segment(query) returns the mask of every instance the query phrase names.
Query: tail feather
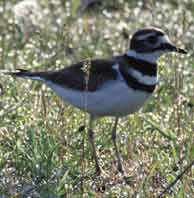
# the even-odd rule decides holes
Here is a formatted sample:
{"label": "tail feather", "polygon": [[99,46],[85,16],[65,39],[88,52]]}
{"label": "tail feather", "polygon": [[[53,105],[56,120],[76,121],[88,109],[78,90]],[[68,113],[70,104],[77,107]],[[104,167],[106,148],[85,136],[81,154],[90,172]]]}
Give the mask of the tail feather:
{"label": "tail feather", "polygon": [[2,73],[6,75],[10,75],[14,77],[30,78],[31,79],[38,80],[42,80],[41,72],[31,72],[27,70],[23,69],[18,69],[15,71],[2,71]]}

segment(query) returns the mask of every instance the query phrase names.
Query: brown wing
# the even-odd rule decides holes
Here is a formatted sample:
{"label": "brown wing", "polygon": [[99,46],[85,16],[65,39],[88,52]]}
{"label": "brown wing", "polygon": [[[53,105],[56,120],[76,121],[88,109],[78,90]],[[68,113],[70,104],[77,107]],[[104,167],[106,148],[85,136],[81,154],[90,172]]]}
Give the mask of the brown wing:
{"label": "brown wing", "polygon": [[104,60],[96,59],[98,60],[85,61],[72,65],[61,70],[53,72],[43,72],[41,75],[47,80],[52,81],[52,82],[71,89],[79,90],[83,90],[94,91],[101,87],[107,80],[116,80],[117,78],[117,71],[111,67],[115,64],[115,60]]}

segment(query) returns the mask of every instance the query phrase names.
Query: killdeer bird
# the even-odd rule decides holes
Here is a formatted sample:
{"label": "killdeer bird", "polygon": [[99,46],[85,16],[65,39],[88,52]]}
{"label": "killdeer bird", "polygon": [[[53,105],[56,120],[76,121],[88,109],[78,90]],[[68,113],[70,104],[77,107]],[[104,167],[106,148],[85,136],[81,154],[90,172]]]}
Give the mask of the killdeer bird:
{"label": "killdeer bird", "polygon": [[7,72],[7,74],[18,77],[22,77],[40,81],[44,83],[54,91],[59,96],[64,100],[84,111],[88,112],[90,116],[88,135],[89,141],[91,145],[93,155],[97,174],[100,174],[101,170],[99,164],[94,141],[93,124],[96,119],[103,116],[110,116],[115,117],[114,126],[112,130],[112,136],[117,162],[118,171],[124,173],[122,161],[116,141],[116,130],[119,118],[135,112],[139,110],[150,96],[152,95],[157,84],[157,59],[162,55],[169,52],[176,52],[186,54],[185,50],[178,48],[172,43],[167,35],[160,29],[153,27],[149,27],[138,30],[132,37],[129,48],[125,54],[119,56],[115,56],[109,59],[99,59],[91,60],[88,64],[89,66],[86,72],[84,68],[85,62],[83,61],[60,70],[56,71],[33,72],[25,70],[20,70],[13,72]]}

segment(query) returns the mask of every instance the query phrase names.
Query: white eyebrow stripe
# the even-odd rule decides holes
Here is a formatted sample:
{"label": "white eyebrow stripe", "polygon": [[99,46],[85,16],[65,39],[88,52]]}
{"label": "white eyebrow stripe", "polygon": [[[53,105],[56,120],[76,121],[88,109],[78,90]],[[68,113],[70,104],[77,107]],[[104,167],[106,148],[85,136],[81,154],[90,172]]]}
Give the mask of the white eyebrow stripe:
{"label": "white eyebrow stripe", "polygon": [[152,33],[146,33],[148,34],[138,36],[137,39],[139,40],[143,40],[148,37],[151,36],[155,36],[156,35],[155,32],[150,32]]}

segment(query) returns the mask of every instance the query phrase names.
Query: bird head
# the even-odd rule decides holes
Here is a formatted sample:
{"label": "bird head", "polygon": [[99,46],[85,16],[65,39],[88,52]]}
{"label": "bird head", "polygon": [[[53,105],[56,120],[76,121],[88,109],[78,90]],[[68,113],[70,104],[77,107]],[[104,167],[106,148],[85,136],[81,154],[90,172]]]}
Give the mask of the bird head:
{"label": "bird head", "polygon": [[184,54],[188,53],[183,49],[178,47],[174,44],[171,41],[166,33],[162,30],[158,28],[152,27],[147,27],[149,28],[145,28],[141,29],[134,33],[134,34],[132,37],[130,44],[130,51],[132,51],[137,54],[140,54],[141,57],[144,57],[148,59],[153,59],[152,62],[154,62],[162,55],[169,52],[175,52]]}

